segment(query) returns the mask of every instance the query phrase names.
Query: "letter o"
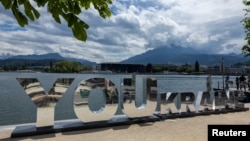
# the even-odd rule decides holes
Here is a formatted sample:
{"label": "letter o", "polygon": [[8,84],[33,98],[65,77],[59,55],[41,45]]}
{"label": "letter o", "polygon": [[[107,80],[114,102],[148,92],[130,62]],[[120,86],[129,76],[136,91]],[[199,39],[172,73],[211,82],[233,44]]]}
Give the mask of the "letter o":
{"label": "letter o", "polygon": [[[118,105],[118,96],[116,88],[112,82],[104,78],[92,78],[90,79],[84,80],[80,82],[75,91],[74,96],[73,104],[74,106],[74,111],[76,115],[81,121],[86,122],[98,121],[109,120],[114,116],[116,111],[117,111]],[[116,101],[115,96],[117,96],[117,103]]]}

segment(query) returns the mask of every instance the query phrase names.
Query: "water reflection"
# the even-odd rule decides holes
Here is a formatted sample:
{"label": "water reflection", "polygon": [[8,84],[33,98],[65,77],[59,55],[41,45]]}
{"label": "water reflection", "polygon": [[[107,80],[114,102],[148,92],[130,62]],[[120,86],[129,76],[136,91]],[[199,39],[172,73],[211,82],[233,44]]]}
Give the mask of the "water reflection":
{"label": "water reflection", "polygon": [[92,78],[90,79],[84,80],[80,82],[75,91],[74,98],[74,110],[76,114],[77,117],[84,122],[95,121],[104,120],[108,120],[112,118],[114,116],[118,106],[118,91],[113,82],[107,79],[103,78]]}
{"label": "water reflection", "polygon": [[17,78],[18,81],[24,89],[26,93],[37,107],[47,107],[53,105],[58,102],[58,101],[66,91],[73,80],[73,78],[58,78],[54,84],[53,85],[53,86],[47,94],[46,92],[39,81],[35,78]]}
{"label": "water reflection", "polygon": [[191,111],[195,111],[195,107],[194,104],[195,100],[195,96],[194,93],[190,92],[184,92],[186,93],[181,93],[181,103],[183,108],[185,104],[186,106],[185,105],[186,109],[182,109],[183,113],[184,112],[190,113]]}
{"label": "water reflection", "polygon": [[123,86],[122,90],[123,96],[123,113],[124,113],[130,117],[147,116],[152,115],[156,112],[157,92],[157,80],[154,78],[149,78],[137,79],[136,81],[132,78],[125,78],[123,81]]}
{"label": "water reflection", "polygon": [[212,94],[213,93],[209,91],[205,92],[201,92],[201,91],[199,92],[198,93],[197,97],[201,97],[201,99],[200,103],[196,103],[198,104],[197,107],[196,112],[199,112],[200,108],[199,109],[200,105],[202,107],[201,110],[204,111],[209,111],[209,109],[215,110],[213,109],[215,109],[215,105],[212,103],[214,103],[213,100],[214,102],[213,98],[215,97],[211,96]]}
{"label": "water reflection", "polygon": [[[54,108],[57,103],[66,91],[74,79],[75,78],[59,78],[57,79],[48,93],[45,91],[42,85],[37,78],[17,78],[17,80],[19,83],[24,89],[26,93],[37,108],[37,126],[53,125],[54,123]],[[45,122],[44,117],[46,117],[47,120]],[[49,114],[51,115],[47,116],[45,115]],[[48,117],[51,117],[51,119],[48,119]]]}
{"label": "water reflection", "polygon": [[235,97],[236,97],[234,93],[227,90],[228,91],[216,91],[215,93],[215,97],[216,99],[215,104],[217,108],[217,109],[222,110],[224,108],[228,109],[231,108],[235,108]]}
{"label": "water reflection", "polygon": [[107,79],[103,78],[90,78],[92,79],[85,80],[81,82],[80,83],[76,89],[75,92],[74,103],[77,107],[77,105],[88,104],[88,99],[91,91],[94,89],[98,88],[98,87],[103,89],[103,93],[105,94],[105,103],[117,103],[118,101],[118,92],[114,84],[114,83]]}
{"label": "water reflection", "polygon": [[[129,78],[125,78],[124,80],[123,78],[123,91],[124,103],[132,103],[133,101],[135,102],[136,95],[135,94],[135,84],[133,80],[134,79]],[[146,90],[145,94],[146,100],[155,101],[157,101],[157,80],[154,78],[148,78],[144,81],[146,81]],[[141,87],[140,89],[142,89]]]}
{"label": "water reflection", "polygon": [[38,107],[41,107],[48,106],[49,100],[48,96],[38,80],[39,79],[33,78],[28,79],[24,78],[17,78],[17,79],[21,85],[24,89],[26,93],[31,99],[34,104]]}
{"label": "water reflection", "polygon": [[134,102],[135,98],[135,81],[134,83],[133,79],[129,78],[124,78],[123,81],[123,91],[122,89],[123,97],[123,102],[126,103],[132,103],[133,100]]}
{"label": "water reflection", "polygon": [[[166,94],[166,103],[165,103],[167,107],[166,112],[167,115],[172,115],[173,111],[173,109],[178,109],[175,111],[178,111],[173,113],[175,113],[180,112],[178,113],[182,112],[180,110],[180,101],[176,101],[178,100],[177,95],[178,97],[178,93],[174,93],[168,92]],[[173,108],[174,107],[176,108]]]}

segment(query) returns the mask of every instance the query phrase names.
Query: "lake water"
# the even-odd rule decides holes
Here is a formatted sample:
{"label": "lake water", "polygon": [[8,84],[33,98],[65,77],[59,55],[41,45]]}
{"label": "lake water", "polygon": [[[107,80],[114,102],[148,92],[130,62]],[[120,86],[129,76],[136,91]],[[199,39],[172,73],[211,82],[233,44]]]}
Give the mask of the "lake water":
{"label": "lake water", "polygon": [[[103,74],[64,74],[42,73],[0,73],[0,126],[5,125],[21,124],[28,123],[32,123],[36,122],[36,107],[31,101],[19,83],[15,78],[37,78],[41,83],[46,91],[49,91],[54,82],[58,78],[73,78],[75,79],[70,86],[67,91],[60,100],[57,104],[55,108],[55,120],[60,120],[73,119],[77,118],[72,108],[73,95],[76,87],[82,80],[89,78],[104,77],[116,82],[117,85],[121,82],[120,77],[131,77],[131,75]],[[207,75],[139,75],[136,77],[153,77],[157,79],[157,88],[158,92],[191,92],[198,93],[198,91],[206,91],[206,83]],[[222,76],[212,76],[212,88],[217,88],[219,83],[219,87],[222,88]],[[230,76],[230,80],[233,81],[235,80],[235,76]]]}

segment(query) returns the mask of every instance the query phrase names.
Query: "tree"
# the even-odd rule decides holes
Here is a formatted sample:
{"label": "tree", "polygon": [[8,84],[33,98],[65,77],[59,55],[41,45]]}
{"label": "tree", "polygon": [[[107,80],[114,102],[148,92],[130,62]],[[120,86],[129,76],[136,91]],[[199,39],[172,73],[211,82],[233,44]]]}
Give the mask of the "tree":
{"label": "tree", "polygon": [[68,61],[67,60],[63,61],[57,62],[53,68],[53,72],[68,73],[72,73],[79,72],[84,70],[84,67],[78,62]]}
{"label": "tree", "polygon": [[[71,29],[73,33],[73,34],[78,40],[85,41],[87,40],[87,35],[86,31],[89,27],[90,26],[78,17],[79,14],[82,13],[82,9],[88,10],[92,4],[102,18],[106,18],[111,16],[111,11],[109,8],[109,4],[112,4],[112,0],[33,0],[37,5],[39,7],[47,7],[47,11],[51,14],[55,21],[60,24],[61,22],[61,18],[63,18]],[[19,25],[23,27],[28,24],[29,20],[33,21],[40,18],[40,14],[30,1],[31,0],[0,0],[1,4],[3,5],[5,9],[10,10],[11,10],[17,21]]]}
{"label": "tree", "polygon": [[155,66],[152,68],[152,72],[162,72],[163,70],[164,69],[160,66]]}
{"label": "tree", "polygon": [[146,66],[146,71],[147,73],[151,73],[153,69],[153,67],[151,63],[148,63]]}
{"label": "tree", "polygon": [[195,72],[199,72],[200,70],[199,62],[196,60],[195,63]]}
{"label": "tree", "polygon": [[243,4],[249,8],[244,9],[245,13],[245,19],[244,17],[242,21],[241,21],[244,27],[246,35],[245,39],[247,42],[242,48],[242,52],[245,56],[249,56],[250,54],[250,19],[249,15],[250,11],[249,5],[250,7],[250,1],[248,0],[243,0]]}

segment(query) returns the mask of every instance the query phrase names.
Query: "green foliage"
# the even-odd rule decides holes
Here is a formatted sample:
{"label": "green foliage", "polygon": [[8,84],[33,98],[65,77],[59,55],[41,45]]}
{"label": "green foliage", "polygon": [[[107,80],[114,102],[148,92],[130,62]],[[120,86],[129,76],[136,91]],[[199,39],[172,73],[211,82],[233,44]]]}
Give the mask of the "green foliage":
{"label": "green foliage", "polygon": [[[36,60],[18,59],[8,59],[6,60],[0,60],[0,69],[1,67],[4,71],[8,71],[27,70],[32,70],[37,71],[36,68],[39,68],[39,71],[48,72],[54,72],[63,73],[67,72],[69,73],[73,72],[76,73],[80,72],[84,70],[89,70],[93,69],[89,66],[84,65],[79,63],[79,62],[70,61],[58,60],[48,59],[40,60]],[[55,64],[54,66],[52,65]],[[41,70],[42,69],[44,70]]]}
{"label": "green foliage", "polygon": [[250,10],[249,5],[250,7],[250,1],[248,0],[243,0],[243,4],[248,8],[244,9],[245,13],[245,18],[240,22],[243,24],[245,31],[246,35],[245,40],[247,41],[247,45],[246,43],[242,48],[242,52],[245,56],[249,56],[250,54],[250,19],[249,14]]}
{"label": "green foliage", "polygon": [[183,72],[189,73],[194,72],[194,69],[189,67],[190,68],[185,68],[185,71]]}
{"label": "green foliage", "polygon": [[[61,22],[61,17],[68,23],[68,27],[71,28],[73,34],[78,40],[85,41],[87,40],[87,35],[86,31],[89,27],[90,26],[78,17],[79,14],[82,13],[82,9],[88,10],[92,4],[102,18],[106,18],[111,16],[111,11],[109,8],[109,4],[112,4],[112,0],[33,0],[37,5],[39,7],[43,7],[47,6],[47,10],[52,16],[56,22],[60,24]],[[0,0],[5,9],[11,10],[17,21],[19,25],[23,27],[28,24],[29,20],[33,21],[40,18],[40,14],[35,7],[31,4],[29,0]]]}
{"label": "green foliage", "polygon": [[178,67],[174,65],[173,65],[166,67],[165,71],[166,70],[167,70],[171,72],[172,72],[176,71]]}
{"label": "green foliage", "polygon": [[58,61],[52,69],[53,72],[66,73],[77,73],[87,69],[86,67],[82,66],[79,62],[67,61],[60,61],[59,63]]}
{"label": "green foliage", "polygon": [[159,66],[154,66],[153,68],[153,72],[162,72],[163,71],[163,67]]}
{"label": "green foliage", "polygon": [[179,72],[184,72],[189,73],[194,72],[194,69],[192,68],[193,67],[187,64],[184,65],[180,66],[176,68],[176,71]]}

